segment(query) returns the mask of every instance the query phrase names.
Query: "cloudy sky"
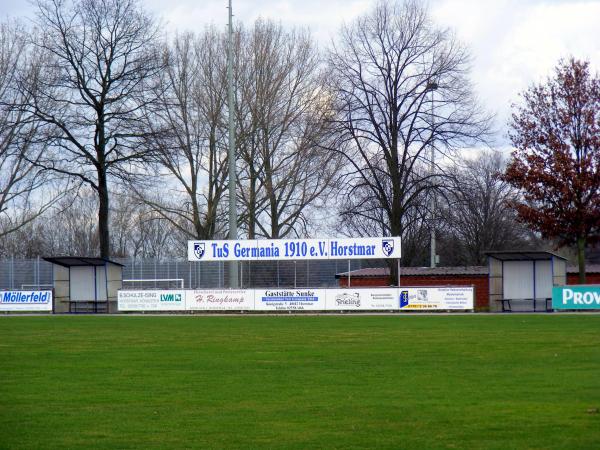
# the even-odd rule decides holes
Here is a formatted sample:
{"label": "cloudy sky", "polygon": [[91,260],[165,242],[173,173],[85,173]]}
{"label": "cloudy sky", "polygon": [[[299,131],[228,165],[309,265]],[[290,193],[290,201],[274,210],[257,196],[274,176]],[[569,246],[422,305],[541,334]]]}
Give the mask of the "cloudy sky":
{"label": "cloudy sky", "polygon": [[[571,55],[590,61],[594,70],[600,71],[600,0],[428,0],[433,18],[439,25],[452,28],[460,39],[470,48],[473,58],[472,80],[482,104],[490,111],[497,114],[496,127],[499,131],[499,144],[503,142],[511,103],[517,100],[518,93],[532,83],[541,81],[550,74],[559,58]],[[340,25],[371,9],[376,0],[233,0],[235,19],[248,23],[261,16],[279,21],[283,24],[310,28],[321,47],[325,47],[335,35]],[[205,24],[225,25],[227,18],[227,0],[143,0],[149,10],[162,19],[169,32],[177,30],[201,30]],[[33,8],[27,0],[3,0],[0,6],[0,15],[6,17],[33,16]]]}

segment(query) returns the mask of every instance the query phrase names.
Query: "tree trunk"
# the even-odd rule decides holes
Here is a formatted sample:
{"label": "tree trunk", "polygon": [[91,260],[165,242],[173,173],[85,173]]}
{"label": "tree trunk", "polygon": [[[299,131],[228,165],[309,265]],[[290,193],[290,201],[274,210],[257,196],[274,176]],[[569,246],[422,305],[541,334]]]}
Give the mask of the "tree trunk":
{"label": "tree trunk", "polygon": [[277,207],[277,202],[274,190],[273,183],[273,172],[271,162],[269,157],[266,157],[264,162],[265,168],[265,186],[267,194],[269,204],[271,220],[271,239],[278,239],[280,230],[279,229],[279,217]]}
{"label": "tree trunk", "polygon": [[578,265],[579,267],[579,284],[586,284],[586,278],[585,255],[585,249],[586,239],[584,236],[580,236],[577,240]]}
{"label": "tree trunk", "polygon": [[98,173],[98,187],[99,207],[98,220],[99,232],[100,254],[100,258],[110,258],[109,216],[109,196],[107,182],[107,176],[105,171],[99,168]]}
{"label": "tree trunk", "polygon": [[252,167],[250,169],[250,188],[248,206],[248,239],[255,239],[256,233],[255,234],[256,222],[256,175]]}

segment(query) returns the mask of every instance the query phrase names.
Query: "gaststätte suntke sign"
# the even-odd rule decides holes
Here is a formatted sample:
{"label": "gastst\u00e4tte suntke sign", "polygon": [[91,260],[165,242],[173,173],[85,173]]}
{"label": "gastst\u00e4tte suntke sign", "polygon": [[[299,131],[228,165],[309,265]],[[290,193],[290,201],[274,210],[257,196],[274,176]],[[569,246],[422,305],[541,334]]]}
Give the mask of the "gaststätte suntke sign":
{"label": "gastst\u00e4tte suntke sign", "polygon": [[188,261],[228,261],[289,260],[330,259],[376,259],[401,258],[401,241],[399,237],[369,237],[367,238],[298,239],[248,240],[212,240],[204,241],[192,240],[188,241]]}

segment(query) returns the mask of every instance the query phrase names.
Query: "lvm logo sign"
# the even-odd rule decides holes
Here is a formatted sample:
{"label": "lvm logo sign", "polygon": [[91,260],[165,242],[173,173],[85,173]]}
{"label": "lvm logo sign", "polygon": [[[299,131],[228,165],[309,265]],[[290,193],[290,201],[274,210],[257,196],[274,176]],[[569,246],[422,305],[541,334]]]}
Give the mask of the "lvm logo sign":
{"label": "lvm logo sign", "polygon": [[182,294],[178,293],[164,293],[160,294],[160,302],[182,302]]}
{"label": "lvm logo sign", "polygon": [[600,309],[600,285],[579,285],[575,286],[553,287],[552,305],[554,309]]}

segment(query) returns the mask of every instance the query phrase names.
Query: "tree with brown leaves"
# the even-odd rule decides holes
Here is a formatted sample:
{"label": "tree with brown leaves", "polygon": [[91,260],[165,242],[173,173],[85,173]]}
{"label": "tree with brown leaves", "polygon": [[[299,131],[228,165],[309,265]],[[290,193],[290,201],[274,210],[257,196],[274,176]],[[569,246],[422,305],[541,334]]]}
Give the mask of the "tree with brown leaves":
{"label": "tree with brown leaves", "polygon": [[589,63],[571,59],[558,63],[554,77],[543,84],[533,86],[522,94],[523,103],[516,107],[512,117],[510,138],[515,148],[503,179],[523,191],[522,199],[513,202],[520,219],[545,238],[557,239],[560,246],[577,244],[580,283],[585,283],[585,246],[600,241],[600,77],[590,75]]}

